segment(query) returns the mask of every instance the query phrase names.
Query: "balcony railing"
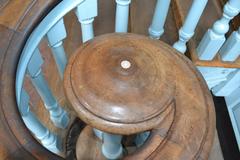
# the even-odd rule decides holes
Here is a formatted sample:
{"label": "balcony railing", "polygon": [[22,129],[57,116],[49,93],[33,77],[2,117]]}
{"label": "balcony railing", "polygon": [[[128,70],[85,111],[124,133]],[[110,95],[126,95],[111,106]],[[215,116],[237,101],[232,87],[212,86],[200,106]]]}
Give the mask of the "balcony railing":
{"label": "balcony railing", "polygon": [[[182,54],[187,53],[204,77],[209,87],[216,96],[225,96],[228,106],[229,111],[234,127],[238,143],[240,145],[240,131],[237,127],[240,123],[239,117],[240,99],[238,96],[240,91],[240,72],[238,68],[240,68],[239,56],[240,52],[240,29],[233,32],[227,39],[225,35],[229,30],[229,22],[240,13],[240,0],[230,0],[225,4],[222,17],[213,24],[213,27],[209,28],[201,38],[200,42],[193,38],[194,34],[205,8],[209,5],[207,0],[199,0],[189,1],[189,9],[184,8],[186,3],[184,0],[157,0],[153,17],[148,29],[150,37],[154,39],[160,39],[164,33],[167,16],[170,9],[171,2],[179,31],[179,38],[172,46]],[[63,150],[62,139],[46,127],[31,110],[31,105],[29,102],[29,96],[24,87],[23,87],[25,76],[29,77],[35,89],[41,98],[50,116],[50,119],[56,127],[66,129],[70,123],[70,119],[69,115],[60,104],[54,95],[42,71],[42,67],[45,62],[39,49],[39,45],[42,40],[46,36],[48,40],[48,44],[51,49],[59,74],[62,80],[65,67],[68,62],[63,43],[67,36],[64,20],[64,16],[73,9],[81,26],[82,38],[82,43],[94,38],[94,26],[93,28],[94,19],[98,14],[98,0],[63,0],[53,9],[49,13],[34,30],[28,39],[23,50],[19,61],[16,78],[16,94],[19,110],[26,125],[36,138],[41,142],[44,147],[59,155]],[[116,0],[115,32],[128,32],[129,23],[129,16],[131,0]]]}

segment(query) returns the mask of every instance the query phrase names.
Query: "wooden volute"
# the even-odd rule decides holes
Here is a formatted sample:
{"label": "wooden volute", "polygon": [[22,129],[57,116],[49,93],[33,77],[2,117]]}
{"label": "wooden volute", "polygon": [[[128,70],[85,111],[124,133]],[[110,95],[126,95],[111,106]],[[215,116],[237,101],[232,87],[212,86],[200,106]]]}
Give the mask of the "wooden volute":
{"label": "wooden volute", "polygon": [[215,115],[212,101],[208,90],[202,78],[192,64],[182,55],[169,46],[160,41],[150,39],[146,37],[132,34],[115,34],[117,33],[100,36],[82,45],[71,58],[64,75],[64,85],[66,96],[81,119],[86,123],[93,127],[105,132],[124,135],[134,134],[149,130],[151,134],[146,143],[138,150],[132,154],[126,156],[125,159],[145,159],[152,158],[157,160],[178,159],[186,160],[191,159],[207,159],[213,140],[215,125]]}

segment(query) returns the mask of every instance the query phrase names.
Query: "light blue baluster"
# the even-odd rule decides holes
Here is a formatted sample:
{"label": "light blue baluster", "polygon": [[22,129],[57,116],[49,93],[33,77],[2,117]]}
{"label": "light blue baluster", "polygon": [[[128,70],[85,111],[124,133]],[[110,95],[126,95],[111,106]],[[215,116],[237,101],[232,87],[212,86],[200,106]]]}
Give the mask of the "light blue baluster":
{"label": "light blue baluster", "polygon": [[96,17],[98,13],[97,4],[97,0],[86,0],[78,6],[77,7],[75,11],[76,14],[81,25],[82,35],[82,41],[85,42],[93,38],[94,37],[94,33],[93,26],[94,17]]}
{"label": "light blue baluster", "polygon": [[37,49],[35,49],[33,56],[32,56],[27,68],[28,73],[34,86],[41,97],[44,103],[46,108],[50,113],[50,118],[55,125],[56,126],[60,128],[66,128],[68,124],[69,120],[67,113],[62,108],[58,103],[52,93],[49,87],[47,82],[44,77],[42,72],[41,67],[43,63],[43,59],[42,58],[39,50]]}
{"label": "light blue baluster", "polygon": [[129,12],[129,6],[131,2],[131,0],[116,0],[116,9],[115,26],[115,32],[125,32],[123,33],[127,32],[128,28],[128,24]]}
{"label": "light blue baluster", "polygon": [[150,37],[154,39],[160,39],[160,37],[164,32],[164,26],[168,12],[171,0],[157,0],[157,1],[154,14],[153,17],[152,22],[148,30],[149,32]]}
{"label": "light blue baluster", "polygon": [[221,59],[224,61],[235,61],[238,57],[240,54],[240,27],[239,30],[232,33],[231,35],[224,44],[222,48],[221,48],[219,52],[221,56]]}
{"label": "light blue baluster", "polygon": [[229,24],[230,20],[234,18],[238,13],[239,15],[240,7],[240,1],[238,0],[229,0],[225,5],[224,7],[223,16],[218,20],[214,23],[213,27],[206,32],[202,39],[197,48],[197,53],[198,55],[200,60],[212,60],[215,56],[219,50],[222,46],[225,41],[225,34],[228,32],[229,28]]}
{"label": "light blue baluster", "polygon": [[237,70],[233,72],[228,75],[227,80],[221,83],[212,89],[213,94],[216,96],[227,96],[231,93],[237,88],[240,87],[240,69],[237,69]]}
{"label": "light blue baluster", "polygon": [[27,70],[27,66],[31,58],[34,51],[35,50],[42,39],[55,24],[65,15],[77,6],[84,2],[86,0],[64,0],[60,2],[59,1],[58,5],[53,8],[44,18],[33,31],[26,42],[21,55],[18,65],[16,76],[16,80],[15,84],[16,88],[16,96],[17,102],[19,105],[20,101],[20,96],[26,71]]}
{"label": "light blue baluster", "polygon": [[61,140],[54,134],[49,131],[37,118],[34,113],[30,111],[29,102],[29,97],[25,90],[23,89],[22,89],[20,102],[19,109],[20,112],[23,120],[24,122],[27,127],[37,139],[41,142],[43,146],[54,153],[59,154],[62,150]]}
{"label": "light blue baluster", "polygon": [[103,132],[103,137],[102,152],[104,156],[108,159],[118,159],[122,156],[123,148],[121,143],[122,137],[121,135],[116,135]]}
{"label": "light blue baluster", "polygon": [[135,139],[135,143],[137,147],[141,147],[145,142],[148,138],[150,134],[150,131],[148,131],[138,134],[137,135]]}
{"label": "light blue baluster", "polygon": [[103,138],[103,132],[95,128],[93,128],[94,133],[96,137],[98,137],[101,141]]}
{"label": "light blue baluster", "polygon": [[197,25],[205,7],[208,1],[209,0],[194,0],[192,3],[191,7],[188,13],[183,25],[179,31],[179,39],[178,41],[174,43],[173,47],[177,50],[182,53],[185,53],[186,51],[186,44],[189,40],[194,34],[195,29]]}
{"label": "light blue baluster", "polygon": [[47,34],[48,41],[50,46],[51,47],[54,58],[57,65],[58,70],[60,74],[61,78],[63,78],[64,71],[66,66],[67,62],[66,54],[63,45],[63,41],[66,37],[67,36],[66,31],[64,24],[64,22],[62,18],[61,20],[56,23],[49,31]]}

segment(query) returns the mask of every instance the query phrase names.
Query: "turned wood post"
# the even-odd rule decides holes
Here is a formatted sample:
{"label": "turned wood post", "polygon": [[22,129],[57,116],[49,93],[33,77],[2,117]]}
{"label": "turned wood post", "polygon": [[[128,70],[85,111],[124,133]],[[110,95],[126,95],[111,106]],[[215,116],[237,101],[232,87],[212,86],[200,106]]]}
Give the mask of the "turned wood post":
{"label": "turned wood post", "polygon": [[[116,159],[121,158],[134,160],[151,158],[155,160],[164,159],[193,159],[197,153],[199,158],[206,160],[213,141],[215,130],[215,117],[213,105],[210,94],[203,80],[193,65],[186,60],[183,55],[177,54],[176,50],[160,41],[153,40],[147,37],[133,34],[124,34],[114,33],[95,37],[94,39],[83,44],[69,60],[64,77],[64,87],[67,98],[81,120],[87,124],[86,128],[82,129],[77,141],[76,154],[78,159],[100,159],[104,158]],[[132,138],[132,142],[135,143],[136,151],[131,154],[122,151],[127,149],[124,142],[127,138]],[[93,128],[101,131],[99,135],[95,136],[93,132]],[[89,149],[95,153],[89,156]],[[99,141],[98,137],[102,137]],[[177,145],[172,143],[174,141]]]}

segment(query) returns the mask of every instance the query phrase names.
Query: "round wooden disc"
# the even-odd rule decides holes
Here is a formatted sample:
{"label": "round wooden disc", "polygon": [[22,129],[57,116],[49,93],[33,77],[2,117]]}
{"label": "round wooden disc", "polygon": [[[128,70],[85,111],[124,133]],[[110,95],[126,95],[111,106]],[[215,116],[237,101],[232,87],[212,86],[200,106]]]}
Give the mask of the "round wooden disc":
{"label": "round wooden disc", "polygon": [[[150,46],[143,46],[135,40],[133,41],[127,36],[128,42],[120,36],[112,35],[99,38],[89,43],[92,45],[86,45],[77,51],[77,54],[69,64],[68,71],[65,75],[67,78],[65,83],[69,86],[68,88],[75,98],[69,100],[74,103],[75,99],[81,105],[74,105],[75,110],[79,111],[79,116],[95,127],[110,132],[122,133],[126,131],[114,131],[108,126],[120,126],[124,128],[128,124],[128,132],[127,134],[139,132],[153,128],[159,124],[160,117],[174,98],[175,88],[175,77],[174,68],[172,68],[171,61],[172,58],[167,56],[165,51],[157,53],[155,49]],[[101,121],[95,119],[100,117]],[[157,59],[155,54],[159,54]]]}

